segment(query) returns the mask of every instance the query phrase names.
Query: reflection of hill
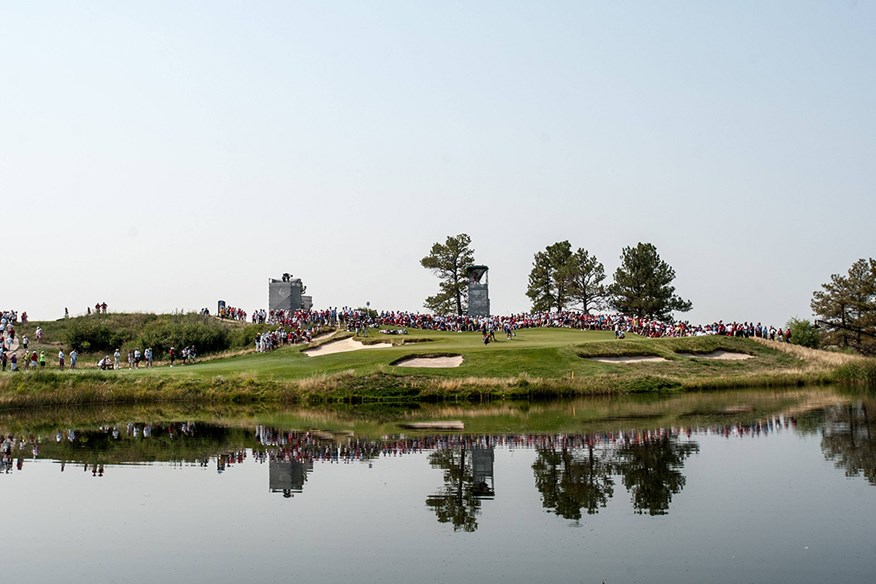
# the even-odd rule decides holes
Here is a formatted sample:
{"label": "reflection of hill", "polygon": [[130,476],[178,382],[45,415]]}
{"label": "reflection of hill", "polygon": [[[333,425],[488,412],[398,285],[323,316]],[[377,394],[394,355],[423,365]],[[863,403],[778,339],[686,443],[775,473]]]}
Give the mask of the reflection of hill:
{"label": "reflection of hill", "polygon": [[[648,412],[661,406],[662,400],[640,400],[616,408],[601,401],[599,407],[626,414],[614,417],[613,430],[581,432],[425,433],[388,433],[377,438],[338,430],[299,430],[255,424],[250,420],[235,417],[230,425],[189,421],[94,424],[0,436],[2,472],[28,471],[21,461],[32,456],[86,465],[94,473],[104,474],[104,465],[163,461],[214,466],[220,473],[234,465],[264,463],[270,490],[289,496],[301,492],[315,465],[324,462],[369,462],[383,458],[427,454],[430,465],[441,470],[443,483],[425,502],[439,522],[452,525],[455,531],[475,531],[484,501],[500,496],[493,482],[496,449],[526,449],[534,452],[533,475],[544,509],[575,522],[608,506],[620,483],[628,491],[634,512],[658,516],[669,512],[673,498],[687,485],[683,469],[688,458],[699,451],[698,433],[728,438],[765,437],[778,432],[821,433],[823,453],[849,476],[862,475],[876,486],[876,447],[873,442],[874,422],[869,416],[872,400],[850,404],[847,399],[837,399],[829,408],[810,410],[805,404],[820,403],[806,393],[787,410],[799,416],[757,416],[757,408],[740,410],[738,394],[725,400],[684,402],[702,409],[705,403],[724,409],[725,414],[682,418],[684,424],[661,426]],[[568,404],[538,406],[540,416],[566,408]],[[303,424],[301,416],[292,422]],[[325,421],[316,415],[311,420]]]}
{"label": "reflection of hill", "polygon": [[227,406],[207,407],[173,403],[161,405],[88,408],[62,408],[19,411],[0,411],[0,433],[53,433],[54,429],[142,420],[156,422],[174,422],[180,420],[208,423],[221,419],[224,425],[245,428],[261,425],[302,430],[320,429],[334,433],[370,437],[398,434],[403,423],[441,419],[463,420],[467,433],[496,434],[507,432],[550,433],[585,432],[593,433],[614,431],[619,428],[648,430],[659,427],[708,425],[714,423],[749,423],[770,415],[799,415],[828,404],[848,403],[849,399],[827,389],[794,389],[790,390],[770,390],[720,391],[663,396],[651,395],[605,397],[548,402],[509,402],[466,405],[430,404],[407,405],[403,404],[357,406],[346,404],[312,408],[279,409],[262,405],[231,407]]}
{"label": "reflection of hill", "polygon": [[256,446],[251,433],[219,425],[182,423],[155,424],[143,423],[106,426],[96,428],[60,431],[51,439],[42,442],[39,447],[41,457],[70,462],[114,464],[133,463],[145,463],[161,461],[178,462],[198,462],[214,457],[223,452]]}

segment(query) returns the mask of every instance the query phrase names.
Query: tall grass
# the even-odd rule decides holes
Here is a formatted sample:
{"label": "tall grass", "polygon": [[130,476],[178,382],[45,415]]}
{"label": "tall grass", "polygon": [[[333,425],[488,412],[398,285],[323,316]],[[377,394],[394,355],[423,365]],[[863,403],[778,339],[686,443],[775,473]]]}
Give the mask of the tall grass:
{"label": "tall grass", "polygon": [[837,369],[836,374],[837,378],[841,383],[849,385],[862,386],[872,390],[876,390],[876,359],[861,359],[848,362],[842,365]]}

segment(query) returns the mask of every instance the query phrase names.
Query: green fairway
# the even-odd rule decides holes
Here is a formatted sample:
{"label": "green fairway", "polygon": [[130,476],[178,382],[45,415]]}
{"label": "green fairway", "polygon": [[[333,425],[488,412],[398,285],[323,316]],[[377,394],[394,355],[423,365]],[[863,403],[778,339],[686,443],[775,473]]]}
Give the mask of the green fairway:
{"label": "green fairway", "polygon": [[[603,368],[598,364],[578,358],[573,347],[577,344],[613,341],[613,333],[572,331],[567,329],[529,329],[520,332],[512,341],[497,337],[497,341],[484,346],[480,333],[458,333],[412,330],[406,335],[391,336],[372,333],[368,338],[356,337],[368,343],[383,342],[405,343],[388,348],[366,349],[311,357],[301,351],[302,347],[287,347],[265,354],[257,353],[185,367],[185,375],[230,375],[245,371],[260,377],[291,379],[353,370],[356,374],[387,373],[401,375],[427,375],[431,377],[505,376],[526,375],[549,377],[568,375],[570,371],[595,371]],[[399,368],[391,364],[408,357],[429,355],[461,355],[465,359],[460,367],[442,369]],[[174,368],[173,374],[183,374]],[[160,370],[166,375],[170,370]]]}
{"label": "green fairway", "polygon": [[[379,374],[400,377],[423,377],[435,379],[503,379],[525,377],[570,381],[595,376],[627,378],[648,375],[678,377],[767,372],[800,365],[799,360],[749,340],[721,337],[666,339],[630,338],[616,341],[612,332],[546,328],[521,330],[512,340],[501,337],[485,346],[480,334],[413,330],[407,335],[392,336],[376,335],[360,339],[367,343],[392,342],[399,344],[389,348],[366,349],[311,357],[302,352],[303,347],[284,347],[269,353],[255,353],[192,365],[129,372],[133,375],[165,375],[194,377],[229,376],[245,373],[259,379],[282,380],[304,379],[318,375],[352,374],[356,376]],[[462,366],[447,368],[405,368],[392,365],[409,356],[462,355]],[[755,355],[746,361],[721,361],[681,356],[679,352],[708,353],[719,350]],[[667,361],[652,363],[606,363],[595,361],[591,357],[649,355],[663,357]]]}

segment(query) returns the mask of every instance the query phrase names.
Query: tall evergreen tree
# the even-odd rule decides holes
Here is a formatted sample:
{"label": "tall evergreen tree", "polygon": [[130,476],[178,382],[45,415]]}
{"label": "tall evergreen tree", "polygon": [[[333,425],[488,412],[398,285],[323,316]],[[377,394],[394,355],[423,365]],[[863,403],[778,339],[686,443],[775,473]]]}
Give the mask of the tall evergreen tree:
{"label": "tall evergreen tree", "polygon": [[571,260],[573,255],[569,241],[561,241],[548,246],[543,251],[537,252],[534,256],[533,267],[529,275],[529,283],[526,293],[532,302],[532,311],[538,311],[563,310],[568,304],[571,285]]}
{"label": "tall evergreen tree", "polygon": [[853,350],[869,355],[876,354],[876,323],[876,260],[872,259],[860,259],[853,264],[846,275],[831,275],[831,281],[822,285],[822,290],[814,292],[811,304],[812,311],[821,319],[823,335],[823,345]]}
{"label": "tall evergreen tree", "polygon": [[671,320],[671,313],[675,311],[686,312],[692,308],[691,302],[683,299],[675,294],[675,288],[671,284],[675,277],[674,269],[660,257],[654,244],[640,242],[634,247],[626,247],[622,250],[621,263],[614,275],[614,283],[610,286],[611,304],[618,311],[627,315],[664,321]]}
{"label": "tall evergreen tree", "polygon": [[460,234],[456,236],[448,236],[444,244],[438,243],[433,244],[429,254],[421,260],[421,265],[430,270],[438,276],[440,280],[438,293],[425,299],[425,307],[437,314],[453,314],[462,315],[467,306],[467,289],[466,269],[474,263],[474,251],[471,247],[471,238],[466,234]]}
{"label": "tall evergreen tree", "polygon": [[606,288],[602,283],[605,279],[604,266],[592,254],[580,247],[571,257],[569,270],[570,282],[569,297],[572,304],[579,305],[584,312],[589,314],[592,309],[600,310],[604,305],[606,296]]}

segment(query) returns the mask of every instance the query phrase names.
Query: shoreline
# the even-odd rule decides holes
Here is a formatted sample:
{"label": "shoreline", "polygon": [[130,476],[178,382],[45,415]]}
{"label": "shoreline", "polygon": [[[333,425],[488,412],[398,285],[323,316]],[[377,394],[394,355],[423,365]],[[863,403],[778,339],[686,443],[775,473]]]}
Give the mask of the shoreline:
{"label": "shoreline", "polygon": [[181,403],[216,404],[290,404],[313,405],[336,403],[422,402],[427,403],[462,401],[475,402],[498,400],[535,400],[648,393],[668,393],[753,388],[765,389],[824,386],[840,382],[836,376],[815,371],[787,370],[770,374],[685,380],[646,374],[618,377],[610,375],[593,376],[581,379],[559,378],[548,379],[525,376],[446,379],[422,375],[392,375],[379,373],[358,377],[347,374],[297,380],[257,379],[245,372],[235,376],[190,377],[148,376],[132,379],[91,372],[68,374],[57,372],[17,373],[13,379],[0,378],[0,410],[50,406]]}

